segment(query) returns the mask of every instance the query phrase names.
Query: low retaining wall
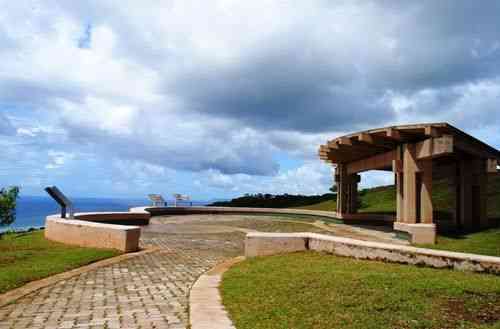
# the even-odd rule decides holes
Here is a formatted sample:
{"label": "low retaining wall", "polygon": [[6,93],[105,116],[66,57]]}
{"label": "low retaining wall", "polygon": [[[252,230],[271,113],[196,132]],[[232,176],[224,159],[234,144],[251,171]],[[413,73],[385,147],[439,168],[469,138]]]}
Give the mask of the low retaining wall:
{"label": "low retaining wall", "polygon": [[[139,250],[140,227],[100,223],[79,218],[85,218],[85,215],[81,215],[74,216],[78,219],[68,219],[62,218],[58,215],[49,216],[46,218],[45,231],[45,237],[50,240],[77,246],[88,247],[116,249],[125,252],[131,252]],[[86,218],[91,218],[98,215],[94,214]]]}
{"label": "low retaining wall", "polygon": [[426,266],[437,268],[443,268],[500,274],[500,257],[496,257],[436,250],[357,240],[312,233],[248,233],[245,242],[245,257],[251,257],[310,250],[332,253],[341,256],[353,257],[359,259],[378,260],[397,263]]}
{"label": "low retaining wall", "polygon": [[96,222],[112,224],[133,225],[148,225],[151,215],[149,212],[143,211],[131,211],[129,212],[96,212],[76,213],[74,217],[79,220],[89,221]]}
{"label": "low retaining wall", "polygon": [[358,224],[368,223],[374,225],[392,225],[394,219],[393,216],[382,214],[371,214],[367,213],[351,214],[340,218],[336,212],[332,211],[324,211],[301,209],[277,208],[264,208],[242,207],[220,207],[197,206],[193,207],[139,207],[131,208],[130,211],[134,212],[145,211],[149,212],[152,216],[167,215],[207,214],[273,214],[296,215],[302,215],[320,217],[345,223]]}

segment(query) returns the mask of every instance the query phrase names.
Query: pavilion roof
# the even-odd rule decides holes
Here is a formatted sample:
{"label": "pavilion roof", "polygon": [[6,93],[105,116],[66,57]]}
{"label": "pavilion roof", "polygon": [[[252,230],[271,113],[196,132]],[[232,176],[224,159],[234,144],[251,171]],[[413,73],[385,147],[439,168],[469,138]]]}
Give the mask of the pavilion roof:
{"label": "pavilion roof", "polygon": [[331,163],[347,163],[390,151],[396,149],[397,145],[422,141],[431,138],[437,138],[445,136],[453,136],[453,148],[485,159],[495,159],[500,161],[500,151],[493,147],[447,123],[421,123],[419,124],[399,125],[373,129],[353,133],[330,140],[319,148],[319,155],[321,159]]}

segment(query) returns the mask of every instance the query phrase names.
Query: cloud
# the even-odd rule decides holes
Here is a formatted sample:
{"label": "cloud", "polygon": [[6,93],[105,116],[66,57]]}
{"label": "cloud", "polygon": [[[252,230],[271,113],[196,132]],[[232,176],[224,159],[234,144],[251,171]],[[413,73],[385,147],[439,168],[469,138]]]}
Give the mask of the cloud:
{"label": "cloud", "polygon": [[332,170],[329,166],[317,161],[309,161],[296,168],[288,170],[280,170],[275,176],[269,177],[261,177],[257,179],[249,175],[244,174],[226,175],[217,171],[211,170],[206,173],[197,181],[197,185],[201,187],[216,189],[220,193],[228,193],[232,195],[239,195],[248,193],[295,194],[320,194],[327,193],[332,184]]}
{"label": "cloud", "polygon": [[[192,181],[222,191],[315,191],[324,191],[331,179],[315,156],[318,145],[341,134],[383,125],[424,121],[448,121],[498,146],[500,72],[499,3],[488,2],[479,6],[468,1],[424,1],[416,2],[308,1],[293,4],[266,0],[249,2],[219,1],[208,2],[190,1],[148,2],[122,1],[118,4],[106,1],[66,2],[50,1],[46,2],[3,2],[0,17],[0,133],[9,137],[6,153],[23,150],[28,172],[39,173],[44,165],[79,172],[78,161],[69,161],[48,151],[75,153],[75,159],[102,159],[87,166],[104,166],[103,173],[113,176],[103,187],[123,191],[132,184],[143,185],[154,176],[141,174],[155,169],[178,173],[195,189]],[[125,168],[117,169],[116,163],[123,163],[136,173],[129,177],[120,174]],[[287,157],[296,162],[293,168],[288,168]]]}
{"label": "cloud", "polygon": [[72,160],[75,156],[73,153],[68,153],[61,151],[49,150],[48,154],[50,161],[45,166],[46,169],[58,169],[64,166],[67,162]]}

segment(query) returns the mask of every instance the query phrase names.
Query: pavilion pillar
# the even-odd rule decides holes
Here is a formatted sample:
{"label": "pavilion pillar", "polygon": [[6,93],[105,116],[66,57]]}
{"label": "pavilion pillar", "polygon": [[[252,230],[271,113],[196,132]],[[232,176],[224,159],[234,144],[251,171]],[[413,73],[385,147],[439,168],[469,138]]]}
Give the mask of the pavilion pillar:
{"label": "pavilion pillar", "polygon": [[472,169],[470,160],[461,159],[458,165],[459,169],[458,182],[459,186],[457,190],[459,195],[457,197],[458,201],[459,219],[459,228],[470,229],[472,225]]}
{"label": "pavilion pillar", "polygon": [[463,159],[459,161],[458,194],[457,198],[459,214],[459,227],[468,230],[480,229],[488,227],[487,207],[488,179],[485,160],[477,158],[472,159]]}
{"label": "pavilion pillar", "polygon": [[417,144],[407,143],[398,147],[396,158],[393,163],[393,170],[396,176],[397,194],[397,219],[393,226],[396,231],[409,233],[411,243],[435,243],[436,233],[436,227],[433,221],[432,188],[432,158],[425,158],[418,161],[417,152]]}
{"label": "pavilion pillar", "polygon": [[453,196],[450,201],[451,202],[450,206],[450,210],[452,217],[452,224],[451,228],[457,228],[459,225],[459,200],[458,200],[460,193],[458,190],[459,186],[459,167],[456,163],[451,166],[450,173],[451,173],[448,177],[448,191],[449,195]]}
{"label": "pavilion pillar", "polygon": [[416,144],[406,144],[402,146],[402,159],[403,157],[402,173],[397,172],[396,176],[397,184],[397,221],[410,224],[420,223],[427,224],[433,224],[432,185],[432,159],[417,160],[416,153]]}
{"label": "pavilion pillar", "polygon": [[360,181],[360,176],[357,174],[352,174],[348,176],[349,191],[348,198],[348,206],[347,213],[356,213],[358,208],[358,184]]}
{"label": "pavilion pillar", "polygon": [[480,212],[479,225],[480,229],[489,228],[488,209],[488,173],[486,169],[486,161],[481,161],[480,166],[479,178],[480,192]]}
{"label": "pavilion pillar", "polygon": [[395,175],[396,191],[396,222],[404,222],[404,173],[402,169],[403,157],[403,152],[404,148],[401,145],[397,147],[396,154],[396,159],[393,163],[393,170]]}
{"label": "pavilion pillar", "polygon": [[415,144],[405,144],[403,147],[403,182],[404,180],[403,189],[403,203],[404,213],[403,222],[406,223],[412,224],[417,222],[417,174],[418,168],[416,158],[416,148]]}
{"label": "pavilion pillar", "polygon": [[342,164],[338,164],[336,168],[335,179],[337,183],[337,214],[341,215],[347,212],[348,205],[347,200],[348,202],[349,187],[347,173],[347,169],[346,165]]}
{"label": "pavilion pillar", "polygon": [[423,223],[429,224],[433,223],[433,215],[432,192],[432,159],[421,160],[419,165],[421,170],[419,174],[420,176],[420,181],[419,183],[420,187],[420,191],[416,191],[420,193],[420,222]]}

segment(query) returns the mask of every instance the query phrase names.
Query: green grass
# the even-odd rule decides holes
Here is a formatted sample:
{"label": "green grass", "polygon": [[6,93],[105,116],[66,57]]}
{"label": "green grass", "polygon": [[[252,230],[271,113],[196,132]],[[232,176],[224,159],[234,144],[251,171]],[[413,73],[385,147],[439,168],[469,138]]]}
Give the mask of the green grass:
{"label": "green grass", "polygon": [[480,232],[460,235],[438,236],[436,245],[421,245],[424,247],[433,249],[454,251],[486,255],[495,256],[500,257],[500,228],[496,228]]}
{"label": "green grass", "polygon": [[[482,232],[458,235],[440,235],[438,236],[436,245],[424,245],[424,247],[435,249],[463,252],[496,256],[500,256],[500,229],[492,229]],[[395,213],[396,203],[396,192],[394,186],[383,186],[381,187],[367,189],[359,192],[359,197],[362,202],[358,212],[383,213]],[[437,223],[444,223],[452,217],[451,212],[454,197],[452,189],[450,189],[447,181],[434,181],[432,197],[435,211],[434,217]],[[500,201],[500,177],[492,177],[489,179],[488,192],[488,217],[495,220],[500,224]],[[302,209],[325,210],[334,211],[336,207],[336,200],[329,200],[313,205],[302,207]]]}
{"label": "green grass", "polygon": [[[386,213],[388,212],[395,213],[396,209],[396,191],[394,186],[382,186],[359,191],[359,198],[361,202],[358,212],[365,212]],[[436,213],[436,217],[442,219],[447,219],[451,210],[454,196],[452,190],[450,189],[446,180],[442,180],[433,182],[433,190],[432,197],[434,206]],[[500,191],[500,177],[490,177],[488,187],[488,215],[492,218],[500,218]],[[328,200],[322,202],[297,208],[301,209],[335,211],[336,207],[336,200]]]}
{"label": "green grass", "polygon": [[300,209],[317,210],[326,211],[335,211],[336,209],[336,201],[334,200],[328,200],[316,204],[305,206],[295,208]]}
{"label": "green grass", "polygon": [[500,329],[500,276],[478,274],[352,259],[311,252],[249,259],[233,267],[224,274],[221,290],[224,305],[238,329],[312,329],[335,328],[352,329],[399,328],[412,329],[465,328]]}
{"label": "green grass", "polygon": [[4,234],[0,239],[0,293],[2,293],[22,285],[28,282],[39,279],[58,273],[62,272],[106,258],[120,254],[120,252],[115,250],[74,247],[51,241],[45,239],[43,235],[43,231],[36,231],[25,233],[14,233]]}

